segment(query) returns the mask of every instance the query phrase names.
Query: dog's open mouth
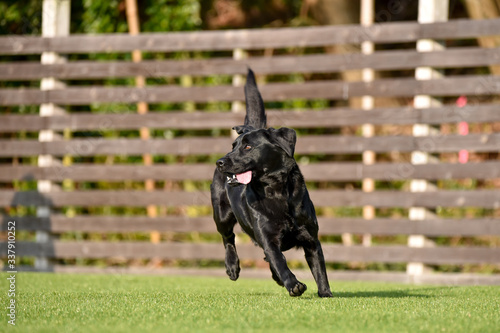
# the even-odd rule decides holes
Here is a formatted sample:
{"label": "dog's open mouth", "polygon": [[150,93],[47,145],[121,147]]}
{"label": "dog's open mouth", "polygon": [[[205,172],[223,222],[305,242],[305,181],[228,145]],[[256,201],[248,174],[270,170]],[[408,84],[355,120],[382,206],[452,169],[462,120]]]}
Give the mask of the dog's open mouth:
{"label": "dog's open mouth", "polygon": [[227,180],[228,184],[234,185],[241,184],[249,184],[252,178],[252,171],[248,171],[243,173],[238,174],[234,174],[230,177],[231,176],[227,176]]}

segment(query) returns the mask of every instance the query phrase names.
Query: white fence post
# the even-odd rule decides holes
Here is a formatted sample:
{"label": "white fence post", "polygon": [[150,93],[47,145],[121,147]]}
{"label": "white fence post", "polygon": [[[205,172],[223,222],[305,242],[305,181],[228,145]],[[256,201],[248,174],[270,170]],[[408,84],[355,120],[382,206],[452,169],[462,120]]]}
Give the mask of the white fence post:
{"label": "white fence post", "polygon": [[[361,13],[360,22],[362,26],[369,26],[374,24],[374,0],[362,0],[361,5]],[[364,151],[362,156],[363,164],[370,165],[375,163],[376,155],[374,151]],[[373,109],[374,105],[374,97],[370,96],[363,96],[361,101],[362,109],[368,111]],[[375,188],[375,183],[373,179],[368,178],[364,178],[362,182],[362,190],[365,192],[373,192]],[[375,216],[375,208],[372,206],[363,206],[363,219],[372,220]],[[363,82],[370,82],[374,80],[374,70],[369,68],[364,68],[362,71],[362,78]],[[374,51],[374,42],[364,41],[361,45],[361,50],[363,54],[372,54]],[[370,124],[364,124],[362,127],[362,133],[363,137],[372,137],[374,134],[374,125]],[[363,246],[371,246],[371,235],[366,233],[363,237]]]}
{"label": "white fence post", "polygon": [[[42,37],[48,37],[65,36],[69,35],[70,15],[70,0],[44,0],[42,11]],[[52,103],[41,104],[39,113],[41,117],[47,117],[65,113],[65,110]],[[53,52],[42,52],[41,59],[42,64],[49,64],[64,63],[66,59]],[[65,84],[51,77],[41,79],[41,90],[48,90],[64,88]],[[38,167],[45,167],[53,166],[61,162],[57,160],[51,155],[45,154],[38,156]],[[57,137],[62,137],[53,130],[41,130],[39,133],[39,140],[44,142],[57,140]],[[47,180],[39,180],[37,184],[37,189],[41,194],[50,192],[58,186]],[[35,270],[47,270],[49,267],[49,258],[44,256],[39,256],[35,258]],[[39,243],[48,243],[51,239],[50,231],[37,231],[35,240]],[[50,218],[51,212],[50,206],[41,206],[37,208],[37,217]]]}
{"label": "white fence post", "polygon": [[[421,24],[443,21],[447,21],[449,4],[447,0],[430,0],[428,1],[419,1],[419,7],[418,20]],[[414,108],[428,108],[441,105],[440,101],[428,95],[417,95],[414,99]],[[441,76],[440,72],[430,67],[418,67],[415,72],[415,76],[417,80],[429,80],[437,78]],[[444,47],[435,40],[422,39],[417,41],[417,51],[422,52],[430,52],[442,49]],[[433,217],[433,213],[422,207],[412,207],[409,211],[409,220],[423,220]],[[413,179],[410,184],[410,190],[413,192],[433,191],[434,185],[424,180],[418,179]],[[411,160],[412,164],[425,164],[432,163],[433,158],[429,153],[418,151],[411,153]],[[429,125],[419,124],[413,125],[413,136],[431,136],[437,131]],[[423,263],[411,262],[407,264],[407,274],[412,275],[422,275],[425,271],[425,267]],[[410,235],[408,239],[408,247],[424,247],[428,241],[423,235]]]}
{"label": "white fence post", "polygon": [[[231,104],[231,111],[237,113],[241,113],[245,112],[245,108],[244,106],[245,104],[241,101],[233,101]],[[247,54],[244,49],[238,48],[233,50],[233,59],[238,60],[242,60],[247,58]],[[239,74],[234,74],[232,80],[232,85],[235,86],[242,86],[245,84],[245,80],[244,76]],[[232,130],[231,135],[234,140],[238,136],[236,132]]]}

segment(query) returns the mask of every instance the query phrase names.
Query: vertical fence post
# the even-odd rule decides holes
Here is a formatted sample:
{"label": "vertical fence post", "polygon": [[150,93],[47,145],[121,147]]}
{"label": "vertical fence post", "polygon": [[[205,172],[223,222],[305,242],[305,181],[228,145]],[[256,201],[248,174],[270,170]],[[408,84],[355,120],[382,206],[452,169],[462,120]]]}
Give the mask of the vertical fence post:
{"label": "vertical fence post", "polygon": [[[231,112],[236,113],[241,113],[245,112],[244,102],[240,101],[233,101],[231,104]],[[247,59],[247,53],[242,48],[233,49],[233,59],[238,60]],[[243,85],[245,81],[243,75],[235,74],[232,78],[232,85],[238,87]],[[239,135],[235,131],[231,131],[231,137],[234,141]],[[241,240],[238,235],[236,235],[236,241],[237,243]]]}
{"label": "vertical fence post", "polygon": [[[469,15],[469,18],[475,20],[479,19],[479,20],[499,18],[500,14],[500,2],[493,0],[464,0],[463,2],[466,9]],[[477,38],[478,43],[480,47],[487,48],[497,48],[500,44],[500,37],[496,36],[482,36]],[[491,74],[500,75],[500,65],[497,63],[493,64],[490,64],[489,67]]]}
{"label": "vertical fence post", "polygon": [[[231,105],[231,111],[235,113],[241,113],[245,111],[244,108],[244,103],[240,101],[233,101]],[[245,59],[247,58],[247,54],[244,49],[238,48],[233,50],[233,59],[236,60],[240,60]],[[237,87],[243,85],[245,81],[243,75],[235,74],[232,79],[232,85]],[[232,130],[232,138],[234,139],[238,136],[236,132]]]}
{"label": "vertical fence post", "polygon": [[[446,21],[448,18],[448,9],[449,5],[447,0],[419,1],[418,23],[429,23],[441,21]],[[428,95],[418,95],[414,97],[414,108],[427,108],[439,106],[442,102]],[[418,67],[415,72],[415,76],[417,80],[429,80],[437,78],[441,76],[440,72],[430,67]],[[433,40],[424,39],[417,41],[417,51],[422,52],[430,52],[442,49],[442,45]],[[433,213],[422,207],[412,207],[409,211],[409,220],[421,220],[433,217]],[[434,186],[427,181],[419,179],[413,179],[410,184],[410,188],[412,192],[423,192],[433,190]],[[432,163],[433,157],[428,153],[420,151],[416,151],[411,153],[411,160],[412,164],[425,164]],[[415,124],[413,127],[413,136],[431,136],[436,132],[434,128],[429,125],[421,124]],[[425,271],[425,267],[423,263],[411,262],[407,264],[407,274],[412,275],[422,275]],[[408,247],[424,247],[428,241],[423,235],[410,235],[408,239]]]}
{"label": "vertical fence post", "polygon": [[[374,0],[362,0],[361,5],[361,13],[360,22],[363,27],[373,25],[374,19]],[[362,156],[363,164],[368,165],[374,164],[376,159],[375,151],[364,151]],[[362,109],[367,111],[373,109],[374,105],[374,98],[371,96],[362,96],[361,105],[362,103]],[[373,179],[368,178],[364,178],[362,182],[362,190],[365,192],[373,192],[375,187],[375,183]],[[374,80],[374,70],[369,68],[364,68],[362,71],[362,82],[370,82]],[[372,220],[375,216],[375,208],[372,206],[363,206],[363,219]],[[374,42],[364,41],[361,45],[361,50],[363,54],[372,54],[374,51]],[[374,134],[374,126],[371,124],[364,124],[362,127],[362,133],[363,137],[372,137]],[[371,235],[366,233],[363,237],[363,246],[371,246]]]}
{"label": "vertical fence post", "polygon": [[[126,11],[129,30],[129,35],[137,35],[140,33],[139,18],[136,0],[126,0]],[[149,110],[147,102],[139,101],[137,104],[137,112],[140,114],[146,114]],[[135,84],[137,88],[143,88],[146,84],[145,76],[139,75],[135,77]],[[147,205],[147,216],[151,218],[157,217],[157,207],[154,205]],[[141,50],[133,50],[132,55],[132,62],[137,63],[142,61],[142,54]],[[152,179],[146,179],[144,183],[145,189],[147,191],[154,191],[155,187],[155,181]],[[140,128],[140,138],[143,140],[150,140],[150,132],[148,128]],[[151,231],[150,236],[150,241],[153,243],[160,243],[160,233],[157,231]],[[151,154],[143,154],[143,163],[145,166],[149,166],[153,164],[153,159]]]}
{"label": "vertical fence post", "polygon": [[[65,36],[69,35],[70,11],[71,0],[44,0],[42,6],[42,37],[52,37]],[[39,116],[44,117],[48,117],[65,113],[64,109],[52,103],[40,104]],[[57,80],[53,77],[48,77],[41,80],[40,90],[45,90],[60,89],[65,87],[65,84]],[[66,58],[59,55],[53,52],[43,52],[41,56],[41,64],[53,64],[66,62]],[[47,167],[56,165],[61,162],[56,160],[54,156],[47,154],[42,154],[38,156],[38,167]],[[39,141],[46,142],[57,140],[61,135],[52,130],[39,130]],[[50,192],[58,186],[51,181],[42,179],[37,182],[37,189],[41,194]],[[35,258],[35,270],[49,270],[49,258],[42,255]],[[36,231],[36,243],[49,243],[51,240],[51,234],[47,231]],[[36,216],[43,218],[50,218],[51,212],[51,207],[47,205],[37,207]]]}

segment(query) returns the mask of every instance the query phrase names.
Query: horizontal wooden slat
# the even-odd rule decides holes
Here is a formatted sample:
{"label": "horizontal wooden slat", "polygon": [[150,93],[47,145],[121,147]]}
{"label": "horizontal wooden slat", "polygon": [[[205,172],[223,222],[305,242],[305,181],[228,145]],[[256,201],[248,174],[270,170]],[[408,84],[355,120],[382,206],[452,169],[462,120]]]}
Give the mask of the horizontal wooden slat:
{"label": "horizontal wooden slat", "polygon": [[[203,191],[190,192],[176,191],[154,191],[150,192],[142,191],[118,190],[100,191],[100,190],[40,193],[35,191],[16,192],[9,190],[0,190],[0,206],[39,205],[59,207],[64,206],[122,206],[145,207],[149,205],[181,206],[188,205],[210,205],[210,193]],[[332,190],[315,190],[310,192],[312,200],[316,206],[360,206],[371,205],[375,207],[469,207],[500,208],[500,191],[492,190],[469,190],[425,192],[405,192],[388,190],[372,192]]]}
{"label": "horizontal wooden slat", "polygon": [[429,180],[452,179],[462,179],[466,178],[479,179],[489,179],[500,178],[500,162],[492,161],[486,161],[481,163],[468,163],[464,164],[454,163],[424,164],[417,165],[409,163],[378,163],[371,165],[366,165],[359,163],[319,163],[300,166],[306,181],[358,181],[365,178],[371,178],[377,180],[387,180],[422,179]]}
{"label": "horizontal wooden slat", "polygon": [[500,208],[500,191],[495,190],[451,191],[423,192],[382,191],[372,192],[325,190],[311,191],[311,198],[316,206],[365,206],[370,205],[376,207],[436,207],[440,206],[449,207],[465,207],[469,206],[489,208]]}
{"label": "horizontal wooden slat", "polygon": [[358,53],[338,55],[326,54],[318,54],[298,56],[286,56],[258,57],[241,60],[237,60],[230,58],[196,60],[147,60],[137,63],[122,61],[97,62],[93,61],[75,61],[59,64],[52,64],[48,65],[34,62],[0,64],[0,80],[35,80],[47,77],[53,77],[61,79],[96,79],[141,76],[151,78],[174,77],[185,75],[194,75],[198,76],[246,74],[247,65],[259,74],[314,73],[332,73],[347,70],[370,68],[377,70],[394,70],[411,69],[424,66],[439,68],[456,68],[473,67],[494,65],[500,63],[500,48],[457,48],[433,52],[401,51],[381,51],[368,55]]}
{"label": "horizontal wooden slat", "polygon": [[310,47],[338,44],[360,43],[365,40],[380,43],[406,42],[424,38],[443,39],[470,38],[489,35],[498,35],[500,30],[500,19],[490,20],[459,20],[428,24],[419,24],[415,22],[398,22],[374,25],[369,27],[364,27],[357,25],[267,29],[188,32],[179,32],[166,34],[152,33],[130,36],[125,34],[83,35],[73,35],[69,37],[43,38],[38,37],[22,36],[17,37],[11,36],[0,38],[0,54],[35,54],[50,51],[60,53],[128,52],[135,50],[167,52],[178,51],[213,50],[231,50],[236,48],[249,49],[281,48],[293,46]]}
{"label": "horizontal wooden slat", "polygon": [[[147,153],[155,155],[169,154],[182,155],[200,155],[225,154],[230,151],[232,140],[228,138],[200,138],[154,139],[145,141],[138,139],[105,139],[97,138],[79,139],[64,141],[42,142],[31,140],[0,140],[0,157],[23,156],[32,156],[41,154],[83,156],[108,155],[140,155]],[[456,152],[463,149],[479,152],[498,151],[500,146],[500,133],[492,134],[472,134],[464,136],[455,135],[420,137],[404,136],[381,136],[369,138],[354,136],[330,136],[324,135],[299,137],[297,144],[295,154],[356,154],[368,150],[376,152],[388,152],[392,151],[409,152],[414,151],[437,152]]]}
{"label": "horizontal wooden slat", "polygon": [[[68,217],[56,214],[48,218],[42,218],[31,216],[4,216],[0,223],[0,230],[7,231],[8,221],[16,221],[16,230],[45,231],[56,233],[79,231],[86,232],[115,232],[119,233],[156,231],[165,232],[186,232],[217,233],[212,216],[192,218],[182,216],[170,216],[151,218],[144,216],[82,216]],[[319,217],[320,235],[336,235],[345,233],[383,235],[411,235],[416,234],[430,236],[469,236],[500,235],[500,220],[492,219],[440,219],[424,220],[390,219],[379,218],[371,220],[367,220],[359,218],[337,218]],[[236,225],[235,232],[241,232],[240,228]]]}
{"label": "horizontal wooden slat", "polygon": [[[129,259],[150,258],[193,260],[207,259],[224,260],[224,249],[222,244],[190,243],[165,243],[153,244],[146,242],[72,242],[57,241],[45,244],[28,242],[18,242],[16,254],[20,256],[28,256],[41,255],[53,258],[97,258],[120,257]],[[331,245],[323,245],[323,250],[326,262],[347,262],[351,261],[364,262],[384,262],[388,263],[411,262],[421,262],[429,264],[456,264],[479,263],[500,263],[500,248],[464,247],[411,248],[402,246],[375,246],[371,247]],[[263,250],[251,244],[238,244],[237,249],[240,259],[247,259],[260,260],[264,257]],[[305,261],[303,250],[292,250],[285,253],[288,260],[298,260]],[[6,255],[6,243],[0,243],[2,256]]]}
{"label": "horizontal wooden slat", "polygon": [[500,248],[461,247],[412,248],[401,246],[374,246],[370,247],[360,246],[355,246],[345,247],[333,245],[325,245],[323,249],[326,261],[335,261],[346,262],[350,261],[395,263],[402,262],[419,262],[427,264],[456,264],[458,265],[470,263],[500,263]]}
{"label": "horizontal wooden slat", "polygon": [[420,220],[398,219],[377,218],[369,220],[358,218],[333,218],[319,217],[318,220],[320,227],[320,234],[325,235],[349,233],[358,234],[389,235],[414,235],[437,236],[471,236],[500,235],[500,220],[496,219],[440,219]]}
{"label": "horizontal wooden slat", "polygon": [[[77,181],[105,181],[142,180],[146,179],[179,181],[186,180],[211,180],[215,169],[215,164],[161,164],[148,166],[137,165],[79,164],[70,166],[43,167],[19,165],[15,166],[9,165],[0,165],[0,181],[7,182],[14,180],[42,180],[61,181],[65,179],[71,179]],[[428,180],[473,178],[474,179],[489,179],[500,178],[500,161],[487,161],[479,163],[468,163],[464,164],[454,163],[424,164],[414,165],[410,163],[379,163],[372,165],[366,165],[359,163],[332,163],[328,162],[302,165],[299,164],[306,181],[358,181],[364,178],[371,178],[377,180],[387,180],[424,179]]]}
{"label": "horizontal wooden slat", "polygon": [[70,218],[56,213],[48,218],[43,218],[31,216],[4,216],[0,222],[0,230],[5,231],[7,228],[8,221],[16,221],[16,230],[45,231],[49,231],[55,233],[60,233],[76,231],[89,232],[116,232],[120,233],[150,231],[173,232],[187,232],[216,233],[217,231],[212,217],[203,217],[191,218],[184,216],[167,216],[155,218],[151,218],[146,216],[98,216],[94,215],[90,216],[77,216]]}
{"label": "horizontal wooden slat", "polygon": [[[225,128],[229,129],[238,124],[242,124],[244,120],[244,115],[230,112],[218,112],[216,113],[200,111],[196,112],[150,112],[144,115],[132,114],[83,114],[79,113],[60,116],[42,117],[35,115],[0,115],[0,132],[12,133],[24,130],[29,131],[37,131],[46,129],[57,130],[69,129],[74,131],[85,130],[105,131],[114,129],[121,130],[139,129],[143,127],[154,129],[191,129],[198,130],[202,129]],[[281,111],[271,110],[267,111],[268,126],[273,127],[285,126],[294,128],[329,127],[368,124],[433,124],[456,123],[462,121],[473,123],[494,122],[500,121],[499,104],[486,104],[482,105],[472,105],[461,108],[451,105],[436,108],[416,109],[408,107],[398,108],[377,108],[369,111],[341,108],[318,110]]]}
{"label": "horizontal wooden slat", "polygon": [[145,153],[158,154],[176,154],[180,155],[201,154],[220,154],[227,153],[230,149],[232,140],[227,138],[203,138],[177,139],[165,140],[167,139],[152,139],[147,141],[138,139],[124,139],[108,140],[90,137],[86,139],[77,139],[69,141],[37,142],[39,141],[22,141],[0,140],[0,156],[28,156],[42,154],[63,155],[86,156],[98,155],[102,154],[107,155],[141,155]]}
{"label": "horizontal wooden slat", "polygon": [[[279,101],[298,98],[317,99],[321,98],[330,99],[343,99],[368,95],[376,97],[407,97],[417,95],[451,96],[466,95],[495,95],[500,93],[500,77],[496,76],[474,75],[476,76],[463,76],[449,77],[432,80],[416,80],[412,78],[388,79],[381,79],[371,82],[317,81],[310,81],[299,84],[279,83],[270,83],[260,87],[263,99],[267,101]],[[94,103],[128,103],[145,102],[153,104],[164,102],[182,102],[187,101],[200,102],[244,100],[243,88],[232,86],[197,86],[188,88],[171,85],[140,88],[130,87],[116,87],[110,88],[102,86],[82,87],[69,87],[64,89],[50,90],[42,90],[30,88],[18,89],[0,89],[0,105],[29,105],[47,103],[79,105],[84,105]]]}
{"label": "horizontal wooden slat", "polygon": [[140,165],[110,165],[84,164],[65,167],[61,166],[51,167],[23,166],[10,166],[0,165],[0,181],[21,180],[44,180],[61,181],[65,179],[71,179],[77,181],[103,181],[144,180],[148,179],[177,181],[186,180],[212,180],[216,164],[160,164],[148,166]]}
{"label": "horizontal wooden slat", "polygon": [[158,191],[150,192],[125,190],[123,191],[82,191],[62,192],[42,193],[35,191],[16,192],[4,190],[0,190],[0,205],[10,205],[14,206],[19,205],[45,205],[57,207],[71,205],[96,206],[133,206],[137,207],[151,205],[151,204],[172,206],[189,205],[210,205],[210,196],[209,192],[201,191],[192,192],[178,191]]}

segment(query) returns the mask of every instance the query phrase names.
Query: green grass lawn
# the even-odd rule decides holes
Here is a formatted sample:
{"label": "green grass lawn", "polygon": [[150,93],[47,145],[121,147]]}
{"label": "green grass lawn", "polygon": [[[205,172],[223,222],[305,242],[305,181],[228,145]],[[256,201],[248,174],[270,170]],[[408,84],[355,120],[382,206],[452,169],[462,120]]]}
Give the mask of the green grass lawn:
{"label": "green grass lawn", "polygon": [[35,332],[204,332],[308,332],[466,332],[500,332],[500,287],[465,287],[419,286],[358,282],[348,283],[331,281],[335,298],[321,300],[316,294],[316,287],[313,281],[305,281],[309,288],[302,297],[294,298],[270,279],[262,280],[242,279],[236,282],[221,278],[112,275],[67,275],[18,273],[16,287],[17,317],[15,329],[7,324],[7,274],[1,274],[0,292],[3,312],[0,331]]}

